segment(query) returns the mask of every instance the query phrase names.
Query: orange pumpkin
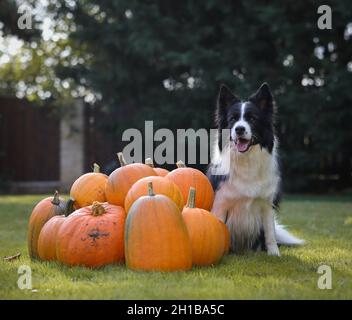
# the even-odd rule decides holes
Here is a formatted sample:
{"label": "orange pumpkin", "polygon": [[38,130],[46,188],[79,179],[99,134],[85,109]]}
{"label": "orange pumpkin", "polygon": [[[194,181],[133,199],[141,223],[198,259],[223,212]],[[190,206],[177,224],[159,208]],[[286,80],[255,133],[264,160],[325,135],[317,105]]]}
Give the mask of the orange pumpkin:
{"label": "orange pumpkin", "polygon": [[206,176],[200,171],[196,169],[192,168],[187,168],[181,160],[177,164],[178,168],[170,172],[166,177],[175,183],[179,187],[184,199],[187,199],[190,186],[196,189],[197,193],[195,203],[196,208],[202,208],[206,210],[211,210],[214,199],[214,192],[210,182]]}
{"label": "orange pumpkin", "polygon": [[112,172],[109,177],[107,182],[106,189],[106,197],[108,202],[120,206],[124,206],[125,198],[129,190],[135,182],[142,178],[149,176],[155,176],[157,175],[153,169],[149,166],[145,164],[140,163],[126,164],[124,159],[122,153],[118,153],[118,156],[121,166]]}
{"label": "orange pumpkin", "polygon": [[105,190],[108,176],[100,172],[100,167],[95,162],[93,172],[87,173],[79,177],[73,184],[70,191],[70,197],[76,201],[74,205],[75,209],[91,205],[95,201],[104,202],[106,201]]}
{"label": "orange pumpkin", "polygon": [[225,223],[220,220],[219,221],[219,222],[223,231],[224,239],[224,255],[228,254],[230,250],[231,241],[231,237],[228,229]]}
{"label": "orange pumpkin", "polygon": [[220,260],[224,253],[225,241],[223,230],[217,218],[212,214],[210,212],[203,209],[195,208],[195,195],[196,191],[194,188],[190,188],[189,196],[187,204],[183,209],[182,214],[190,236],[192,249],[192,260],[194,265],[205,266],[215,264]]}
{"label": "orange pumpkin", "polygon": [[160,271],[190,270],[192,266],[191,247],[188,232],[179,209],[171,199],[163,195],[154,195],[151,181],[148,185],[148,195],[139,198],[132,206],[127,217],[125,232],[126,266],[135,270]]}
{"label": "orange pumpkin", "polygon": [[154,170],[158,176],[164,177],[170,172],[166,169],[162,168],[156,168],[155,169],[154,164],[151,158],[147,158],[145,161],[145,164],[149,165],[150,167],[154,169]]}
{"label": "orange pumpkin", "polygon": [[153,189],[156,194],[162,194],[168,197],[173,200],[180,210],[182,210],[184,205],[183,197],[177,185],[170,180],[159,176],[152,176],[150,177],[146,177],[139,180],[131,187],[125,199],[125,209],[127,213],[132,205],[134,201],[135,201],[142,196],[148,194],[148,183],[152,182],[153,186]]}
{"label": "orange pumpkin", "polygon": [[53,197],[49,197],[42,200],[35,206],[32,212],[29,220],[27,237],[28,243],[29,256],[32,258],[39,258],[38,251],[38,238],[41,230],[46,222],[53,217],[57,215],[61,215],[65,214],[67,207],[66,201],[59,197],[58,191],[56,191]]}
{"label": "orange pumpkin", "polygon": [[43,227],[39,235],[38,242],[38,254],[41,260],[45,260],[49,260],[48,261],[57,259],[56,252],[56,248],[57,234],[61,226],[68,216],[73,210],[73,203],[74,201],[70,199],[68,202],[68,205],[71,209],[67,211],[64,215],[58,215],[51,218]]}
{"label": "orange pumpkin", "polygon": [[125,213],[124,208],[105,203],[94,202],[93,205],[79,209],[65,219],[58,231],[56,245],[56,254],[59,261],[68,265],[81,265],[89,267],[97,267],[113,263],[124,262],[124,235]]}

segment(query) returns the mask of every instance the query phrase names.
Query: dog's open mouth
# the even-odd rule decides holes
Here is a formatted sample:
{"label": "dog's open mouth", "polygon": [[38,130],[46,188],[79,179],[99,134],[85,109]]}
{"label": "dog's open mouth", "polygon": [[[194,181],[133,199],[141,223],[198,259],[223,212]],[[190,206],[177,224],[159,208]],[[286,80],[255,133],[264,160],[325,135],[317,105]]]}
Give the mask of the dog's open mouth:
{"label": "dog's open mouth", "polygon": [[247,151],[249,148],[251,144],[251,140],[249,140],[241,138],[237,138],[235,141],[235,146],[239,152],[243,153]]}

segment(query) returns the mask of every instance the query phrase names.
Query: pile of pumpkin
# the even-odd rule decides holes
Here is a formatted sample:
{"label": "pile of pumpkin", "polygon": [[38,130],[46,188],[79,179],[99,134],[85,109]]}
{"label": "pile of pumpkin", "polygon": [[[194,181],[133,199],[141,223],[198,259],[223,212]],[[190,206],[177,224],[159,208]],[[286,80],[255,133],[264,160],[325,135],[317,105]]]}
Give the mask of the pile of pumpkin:
{"label": "pile of pumpkin", "polygon": [[150,159],[146,159],[146,164],[140,163],[127,164],[120,152],[118,155],[121,166],[108,176],[100,172],[98,165],[94,164],[93,172],[84,174],[73,183],[70,193],[70,199],[66,201],[56,192],[54,196],[42,200],[34,208],[29,221],[28,240],[29,253],[32,258],[44,260],[56,260],[68,265],[81,265],[91,267],[97,267],[113,263],[126,263],[127,267],[136,270],[156,270],[163,271],[188,270],[194,265],[203,266],[216,264],[229,250],[230,236],[225,224],[219,220],[210,212],[214,198],[214,192],[208,179],[200,170],[187,167],[181,162],[177,162],[177,168],[170,172],[165,169],[155,167]]}

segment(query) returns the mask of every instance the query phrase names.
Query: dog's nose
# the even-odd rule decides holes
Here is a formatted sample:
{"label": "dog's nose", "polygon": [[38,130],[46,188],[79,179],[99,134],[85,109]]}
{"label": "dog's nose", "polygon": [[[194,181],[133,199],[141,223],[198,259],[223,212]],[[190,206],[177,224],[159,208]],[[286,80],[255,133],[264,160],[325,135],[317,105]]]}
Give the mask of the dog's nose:
{"label": "dog's nose", "polygon": [[245,128],[243,126],[239,126],[235,128],[235,131],[237,135],[241,135],[245,132]]}

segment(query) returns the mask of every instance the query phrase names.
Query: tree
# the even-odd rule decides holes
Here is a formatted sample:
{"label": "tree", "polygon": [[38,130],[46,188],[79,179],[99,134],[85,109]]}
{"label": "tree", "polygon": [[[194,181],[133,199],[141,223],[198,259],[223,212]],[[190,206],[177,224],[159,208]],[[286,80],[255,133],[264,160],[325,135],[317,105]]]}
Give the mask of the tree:
{"label": "tree", "polygon": [[[286,185],[286,190],[297,191],[326,189],[332,186],[341,188],[351,186],[352,133],[348,126],[352,120],[352,113],[349,103],[352,98],[351,81],[352,61],[350,1],[342,0],[338,2],[326,1],[260,1],[253,0],[241,1],[192,0],[182,1],[160,0],[155,1],[119,0],[102,0],[51,1],[50,11],[56,21],[66,21],[69,42],[86,57],[84,64],[57,64],[56,75],[91,90],[108,112],[114,115],[115,128],[108,127],[119,139],[122,131],[129,126],[143,127],[144,121],[153,119],[155,127],[182,128],[213,127],[212,116],[219,83],[224,82],[245,99],[264,81],[268,82],[274,92],[279,112],[278,127]],[[330,5],[333,13],[331,30],[320,30],[317,26],[318,15],[317,10],[320,4]]]}

